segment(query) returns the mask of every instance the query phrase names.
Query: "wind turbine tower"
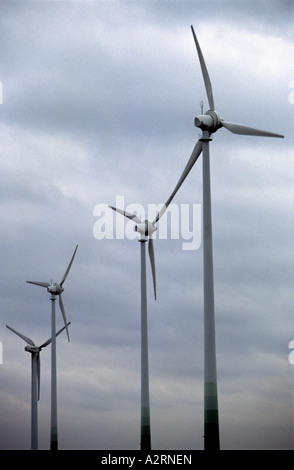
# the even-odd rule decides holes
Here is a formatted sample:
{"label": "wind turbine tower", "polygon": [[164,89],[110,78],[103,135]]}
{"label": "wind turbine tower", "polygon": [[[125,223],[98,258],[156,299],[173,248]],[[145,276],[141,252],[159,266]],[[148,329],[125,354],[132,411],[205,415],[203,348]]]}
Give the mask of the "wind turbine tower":
{"label": "wind turbine tower", "polygon": [[203,103],[200,116],[195,117],[194,125],[202,130],[202,134],[197,142],[177,184],[167,203],[170,203],[193,167],[199,156],[203,151],[203,176],[203,251],[204,273],[204,394],[204,450],[219,450],[220,446],[218,402],[215,333],[214,281],[213,268],[213,253],[210,180],[210,160],[209,145],[212,140],[212,134],[223,127],[233,133],[238,135],[272,137],[283,138],[283,135],[254,128],[226,121],[216,112],[211,83],[202,52],[195,33],[192,25],[191,28],[200,64],[209,105],[209,110],[203,114]]}
{"label": "wind turbine tower", "polygon": [[148,250],[152,273],[154,292],[154,296],[156,300],[156,281],[155,262],[153,240],[152,236],[156,229],[156,224],[166,209],[165,205],[152,222],[146,220],[142,220],[136,215],[112,206],[108,206],[112,209],[120,213],[135,223],[135,231],[139,232],[141,271],[141,416],[140,439],[140,446],[141,450],[151,450],[151,436],[150,413],[149,384],[149,371],[148,348],[148,331],[147,308],[147,293],[146,270],[146,243],[149,237]]}

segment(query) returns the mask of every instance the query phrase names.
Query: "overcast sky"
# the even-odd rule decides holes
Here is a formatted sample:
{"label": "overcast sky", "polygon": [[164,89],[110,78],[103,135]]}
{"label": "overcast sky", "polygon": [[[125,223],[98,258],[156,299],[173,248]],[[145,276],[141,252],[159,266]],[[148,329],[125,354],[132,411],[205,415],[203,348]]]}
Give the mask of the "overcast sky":
{"label": "overcast sky", "polygon": [[[259,1],[48,1],[2,1],[0,5],[0,80],[2,84],[2,102],[0,106],[1,302],[0,338],[3,348],[3,363],[0,367],[0,449],[30,449],[30,355],[24,351],[25,343],[5,327],[6,323],[41,345],[51,334],[50,298],[45,289],[25,283],[29,280],[60,282],[77,243],[79,247],[66,283],[63,299],[70,328],[70,344],[63,333],[57,339],[59,449],[140,449],[140,248],[128,221],[102,208],[122,202],[121,209],[163,204],[172,192],[200,134],[193,122],[203,100],[205,112],[208,105],[190,25],[194,25],[211,78],[217,110],[225,119],[286,135],[284,139],[237,136],[222,128],[214,135],[211,147],[212,212],[213,218],[216,331],[221,449],[292,449],[294,444],[294,365],[289,364],[289,342],[294,339],[293,280],[293,193],[294,189],[293,134],[293,6],[291,0]],[[203,449],[203,272],[201,235],[202,163],[201,156],[173,201],[173,211],[157,224],[169,228],[155,238],[155,246],[158,299],[153,299],[151,272],[147,263],[151,429],[152,449]],[[50,346],[41,352],[41,398],[39,404],[39,448],[48,450],[50,430]],[[171,226],[181,219],[179,237],[172,238]],[[62,317],[57,306],[57,327],[62,327]],[[103,220],[108,239],[100,232]],[[119,227],[120,239],[111,227]]]}

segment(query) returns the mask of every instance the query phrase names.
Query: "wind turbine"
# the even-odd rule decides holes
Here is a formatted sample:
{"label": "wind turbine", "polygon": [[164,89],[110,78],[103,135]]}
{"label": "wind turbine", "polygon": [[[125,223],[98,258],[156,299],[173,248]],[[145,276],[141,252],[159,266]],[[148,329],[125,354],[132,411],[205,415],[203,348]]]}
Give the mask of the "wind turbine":
{"label": "wind turbine", "polygon": [[149,237],[148,250],[152,273],[154,294],[156,300],[156,281],[155,262],[153,240],[152,236],[156,229],[156,224],[165,211],[167,206],[163,207],[152,222],[146,220],[142,220],[136,215],[112,206],[108,206],[112,209],[120,213],[135,223],[135,229],[139,234],[141,265],[141,443],[140,441],[141,450],[151,450],[150,408],[149,393],[149,376],[148,353],[148,333],[147,310],[146,266],[146,248],[145,243]]}
{"label": "wind turbine", "polygon": [[[31,354],[31,450],[38,450],[38,410],[37,403],[40,398],[40,353],[42,349],[50,344],[52,339],[50,338],[45,342],[39,346],[36,346],[34,342],[29,338],[20,333],[14,329],[7,325],[5,326],[25,341],[27,345],[24,349]],[[66,328],[65,326],[56,333],[56,337]],[[67,326],[71,323],[69,322]]]}
{"label": "wind turbine", "polygon": [[56,325],[55,304],[56,296],[59,296],[59,304],[62,315],[67,333],[68,341],[70,341],[64,306],[61,293],[62,294],[64,290],[63,285],[68,275],[76,253],[78,246],[77,244],[70,262],[60,283],[47,282],[27,281],[28,283],[40,286],[45,287],[50,294],[51,306],[51,328],[52,332],[51,363],[51,423],[50,446],[50,450],[58,450],[57,418],[57,385],[56,362]]}
{"label": "wind turbine", "polygon": [[212,134],[223,127],[235,134],[251,136],[258,136],[283,138],[283,135],[254,128],[235,123],[228,122],[216,112],[215,107],[211,83],[201,49],[194,31],[193,26],[191,26],[193,36],[199,59],[209,105],[209,110],[195,118],[194,124],[202,130],[202,135],[197,142],[177,184],[167,203],[169,204],[183,183],[200,155],[203,151],[203,250],[204,272],[204,353],[205,356],[204,373],[204,446],[206,450],[216,450],[220,449],[219,429],[218,406],[215,337],[214,300],[213,260],[210,180],[210,166],[209,143],[212,139]]}

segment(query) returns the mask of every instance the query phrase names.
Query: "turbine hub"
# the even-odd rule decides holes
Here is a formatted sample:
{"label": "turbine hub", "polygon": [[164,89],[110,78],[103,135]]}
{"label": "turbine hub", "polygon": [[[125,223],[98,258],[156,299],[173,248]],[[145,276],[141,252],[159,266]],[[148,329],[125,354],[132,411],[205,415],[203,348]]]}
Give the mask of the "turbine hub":
{"label": "turbine hub", "polygon": [[195,126],[200,128],[204,131],[208,131],[212,133],[216,132],[221,126],[222,128],[221,119],[217,112],[213,110],[209,110],[203,115],[199,115],[195,117],[194,124]]}
{"label": "turbine hub", "polygon": [[50,285],[47,289],[47,291],[52,294],[57,295],[61,294],[64,290],[59,284],[55,283],[56,284]]}
{"label": "turbine hub", "polygon": [[40,347],[36,346],[28,345],[24,348],[25,350],[26,351],[32,353],[36,353],[40,352],[41,348],[40,350]]}
{"label": "turbine hub", "polygon": [[157,228],[156,228],[155,224],[153,224],[147,220],[146,220],[140,224],[137,224],[135,227],[135,231],[139,232],[141,235],[146,236],[150,236],[155,232]]}

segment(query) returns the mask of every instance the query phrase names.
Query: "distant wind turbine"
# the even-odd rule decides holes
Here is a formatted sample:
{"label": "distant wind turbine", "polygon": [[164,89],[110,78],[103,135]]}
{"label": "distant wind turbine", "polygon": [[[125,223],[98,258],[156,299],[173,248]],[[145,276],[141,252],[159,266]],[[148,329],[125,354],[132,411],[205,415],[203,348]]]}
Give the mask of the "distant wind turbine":
{"label": "distant wind turbine", "polygon": [[70,262],[60,283],[55,283],[32,281],[27,281],[28,283],[40,286],[45,287],[50,294],[51,306],[52,307],[51,314],[52,343],[51,352],[51,423],[50,446],[50,450],[58,450],[57,416],[57,388],[56,365],[56,328],[55,303],[56,295],[59,296],[59,303],[65,326],[67,332],[68,342],[69,340],[69,335],[65,311],[61,294],[64,290],[63,285],[68,275],[76,253],[78,246],[77,244]]}
{"label": "distant wind turbine", "polygon": [[140,445],[142,450],[151,450],[150,406],[149,395],[149,376],[148,353],[148,333],[147,310],[146,266],[146,252],[145,243],[149,237],[148,250],[152,273],[154,294],[156,300],[156,276],[154,250],[152,234],[156,231],[156,224],[165,211],[166,206],[160,211],[152,222],[146,220],[142,220],[136,215],[114,207],[108,206],[112,209],[120,213],[135,223],[135,229],[140,235],[139,241],[141,245],[140,249],[141,259],[141,441]]}
{"label": "distant wind turbine", "polygon": [[211,83],[204,59],[196,35],[192,25],[191,27],[200,63],[210,109],[207,112],[196,117],[194,124],[202,130],[202,135],[196,144],[185,168],[175,188],[168,201],[169,204],[188,175],[201,153],[203,151],[203,248],[204,270],[204,351],[205,358],[204,371],[204,444],[205,450],[216,450],[220,449],[218,408],[217,379],[215,337],[214,298],[213,263],[212,236],[211,205],[209,143],[212,139],[212,134],[222,127],[235,134],[257,136],[284,138],[282,135],[226,121],[216,112],[215,107]]}
{"label": "distant wind turbine", "polygon": [[[50,344],[52,339],[49,339],[40,346],[36,346],[34,342],[29,338],[20,333],[14,329],[7,325],[5,326],[25,341],[27,345],[24,349],[31,354],[31,450],[38,450],[38,408],[37,403],[40,398],[40,353],[42,349]],[[65,326],[56,333],[56,337],[66,328]],[[66,324],[69,326],[70,322]]]}

